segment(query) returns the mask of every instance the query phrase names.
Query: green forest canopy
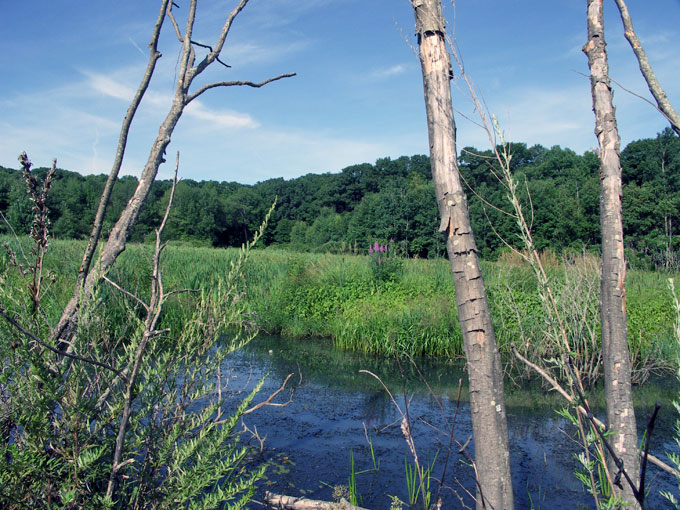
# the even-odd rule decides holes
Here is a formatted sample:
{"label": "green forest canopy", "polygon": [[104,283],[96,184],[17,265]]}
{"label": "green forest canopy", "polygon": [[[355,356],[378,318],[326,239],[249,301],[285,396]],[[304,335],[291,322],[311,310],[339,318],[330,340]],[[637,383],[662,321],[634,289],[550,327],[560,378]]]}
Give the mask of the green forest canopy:
{"label": "green forest canopy", "polygon": [[[250,185],[228,182],[181,180],[177,188],[175,205],[165,234],[171,239],[215,246],[237,246],[251,237],[276,196],[277,206],[263,240],[267,244],[308,251],[366,251],[370,242],[394,242],[406,256],[435,257],[444,254],[444,244],[437,232],[438,220],[428,156],[416,155],[349,166],[338,173],[310,174],[290,180],[272,179]],[[569,149],[512,143],[512,168],[519,180],[526,209],[533,208],[532,220],[535,243],[540,250],[597,249],[600,243],[599,210],[599,160],[592,151],[579,155]],[[635,257],[649,261],[669,250],[677,253],[680,243],[678,236],[680,201],[680,139],[667,129],[655,138],[633,141],[622,151],[624,220],[625,241]],[[469,202],[478,246],[484,258],[495,258],[505,247],[504,242],[519,245],[515,220],[498,209],[508,210],[507,193],[494,174],[491,153],[465,147],[459,158],[460,169],[470,189]],[[53,235],[58,238],[87,238],[106,176],[84,175],[59,169],[49,199]],[[19,171],[0,167],[0,209],[16,234],[27,233],[30,226],[31,206]],[[132,241],[145,241],[159,223],[168,200],[171,181],[162,179],[153,184],[153,190],[132,233]],[[106,217],[105,232],[110,229],[137,185],[137,177],[127,176],[118,179]],[[0,233],[9,233],[10,227],[2,220]]]}

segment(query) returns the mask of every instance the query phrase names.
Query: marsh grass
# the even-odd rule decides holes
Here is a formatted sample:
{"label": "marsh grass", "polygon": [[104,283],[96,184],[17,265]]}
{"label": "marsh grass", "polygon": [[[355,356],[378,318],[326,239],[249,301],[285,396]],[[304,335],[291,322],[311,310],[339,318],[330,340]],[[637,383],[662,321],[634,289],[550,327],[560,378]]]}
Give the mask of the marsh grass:
{"label": "marsh grass", "polygon": [[[398,278],[375,279],[369,258],[361,255],[296,253],[283,250],[262,249],[253,251],[243,274],[243,295],[248,313],[244,320],[258,325],[266,332],[295,338],[308,337],[332,338],[339,347],[368,353],[392,356],[395,351],[402,355],[456,358],[464,354],[448,261],[403,259]],[[547,325],[533,272],[512,255],[505,255],[497,262],[483,262],[482,267],[488,290],[492,314],[501,350],[507,352],[513,345],[521,352],[543,359],[551,358],[550,343],[545,334]],[[676,365],[672,301],[666,288],[667,274],[630,270],[627,280],[629,336],[638,381],[643,382],[651,370],[663,371]],[[543,253],[542,260],[549,278],[554,281],[559,299],[573,311],[567,315],[572,341],[584,343],[584,353],[596,360],[599,355],[598,286],[592,282],[600,262],[593,255],[583,254],[562,259],[551,253]],[[171,288],[208,289],[214,286],[219,276],[227,274],[237,254],[236,249],[219,249],[170,244],[164,254],[165,280]],[[77,241],[53,241],[46,262],[60,275],[47,291],[42,305],[49,322],[54,322],[72,291],[73,282],[62,276],[75,274],[84,243]],[[151,269],[151,246],[129,245],[110,275],[124,287],[145,296],[145,277]],[[164,327],[178,327],[192,312],[189,297],[181,294],[167,302],[161,322]],[[122,299],[110,290],[104,290],[107,298],[121,301],[120,314],[111,313],[112,327],[125,328]],[[14,248],[30,241],[5,238]]]}

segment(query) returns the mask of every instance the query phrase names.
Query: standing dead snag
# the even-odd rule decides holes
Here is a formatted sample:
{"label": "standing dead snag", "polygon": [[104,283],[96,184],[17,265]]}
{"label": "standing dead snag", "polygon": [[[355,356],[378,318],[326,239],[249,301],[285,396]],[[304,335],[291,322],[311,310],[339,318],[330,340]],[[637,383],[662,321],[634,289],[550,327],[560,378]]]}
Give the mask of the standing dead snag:
{"label": "standing dead snag", "polygon": [[456,156],[456,131],[450,90],[451,64],[445,41],[445,27],[440,0],[410,0],[415,12],[416,27],[423,78],[433,179],[441,220],[440,229],[446,236],[447,250],[453,273],[456,297],[469,374],[470,401],[475,448],[475,458],[478,480],[477,508],[513,509],[513,495],[510,467],[502,366],[490,314],[476,246],[471,226],[467,202],[461,182]]}
{"label": "standing dead snag", "polygon": [[[207,47],[207,53],[198,63],[195,49],[196,43],[191,39],[196,17],[197,0],[191,0],[183,34],[172,10],[174,3],[163,0],[152,43],[156,41],[163,20],[166,16],[170,19],[175,33],[182,46],[178,67],[174,98],[170,109],[159,129],[158,134],[152,146],[136,190],[114,226],[94,268],[88,272],[89,261],[85,257],[79,278],[82,286],[77,286],[73,296],[65,308],[58,324],[52,333],[52,337],[67,343],[74,333],[78,315],[78,310],[81,300],[90,298],[106,273],[113,265],[118,256],[124,251],[129,234],[150,191],[171,139],[172,134],[186,106],[205,92],[215,87],[246,86],[258,88],[277,80],[295,75],[295,73],[281,74],[258,83],[250,81],[221,81],[206,84],[191,92],[193,81],[214,62],[223,64],[219,58],[234,20],[250,0],[242,0],[229,12],[214,47]],[[146,71],[145,80],[153,73],[156,53],[153,53]],[[118,150],[122,159],[121,145],[126,143],[126,129],[121,134]],[[124,121],[131,122],[135,110],[131,110],[131,116]],[[137,96],[133,100],[133,104],[141,98],[139,90]],[[97,229],[95,224],[94,237]]]}
{"label": "standing dead snag", "polygon": [[[595,132],[600,148],[601,174],[601,193],[600,206],[602,241],[601,312],[603,363],[608,427],[613,433],[611,440],[617,454],[624,462],[624,467],[637,487],[639,466],[636,421],[632,398],[630,358],[628,344],[625,280],[626,265],[624,252],[621,197],[622,189],[619,147],[620,143],[612,97],[604,35],[603,0],[587,0],[588,41],[583,49],[588,58],[591,81],[591,88],[596,124]],[[631,488],[624,484],[622,495],[626,502],[636,507],[637,503]],[[618,469],[612,464],[611,469],[615,474]]]}
{"label": "standing dead snag", "polygon": [[158,42],[167,11],[171,0],[162,0],[159,13],[149,45],[149,58],[144,75],[123,120],[115,157],[113,165],[104,187],[96,213],[92,229],[79,271],[75,291],[79,292],[89,271],[93,256],[101,235],[104,218],[111,194],[122,164],[127,143],[127,139],[131,125],[137,110],[147,90],[154,72],[157,61],[161,58],[161,54],[158,50]]}

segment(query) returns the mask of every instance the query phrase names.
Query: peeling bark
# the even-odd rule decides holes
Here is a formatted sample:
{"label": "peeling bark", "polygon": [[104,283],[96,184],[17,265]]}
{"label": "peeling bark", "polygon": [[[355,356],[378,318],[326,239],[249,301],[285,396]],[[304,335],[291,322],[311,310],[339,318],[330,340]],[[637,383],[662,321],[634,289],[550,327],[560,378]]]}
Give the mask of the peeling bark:
{"label": "peeling bark", "polygon": [[[639,465],[636,422],[632,399],[630,358],[627,338],[628,334],[627,325],[625,279],[626,265],[624,251],[621,201],[622,185],[621,180],[620,143],[612,97],[604,35],[604,21],[601,0],[587,0],[588,40],[582,51],[587,54],[591,76],[591,88],[596,124],[595,131],[600,149],[602,259],[601,300],[600,304],[601,314],[603,360],[608,427],[614,433],[611,439],[616,453],[624,460],[624,467],[632,480],[638,485]],[[629,486],[625,485],[621,496],[635,508],[639,507]],[[612,470],[615,474],[617,470],[612,463]]]}
{"label": "peeling bark", "polygon": [[431,163],[435,191],[441,219],[439,230],[445,234],[448,254],[453,274],[456,298],[468,368],[476,469],[478,479],[477,508],[513,509],[513,495],[510,471],[508,439],[503,382],[503,371],[492,324],[477,250],[470,222],[467,200],[462,186],[456,158],[456,131],[450,90],[451,64],[445,41],[444,23],[440,0],[411,0],[415,15],[427,113]]}

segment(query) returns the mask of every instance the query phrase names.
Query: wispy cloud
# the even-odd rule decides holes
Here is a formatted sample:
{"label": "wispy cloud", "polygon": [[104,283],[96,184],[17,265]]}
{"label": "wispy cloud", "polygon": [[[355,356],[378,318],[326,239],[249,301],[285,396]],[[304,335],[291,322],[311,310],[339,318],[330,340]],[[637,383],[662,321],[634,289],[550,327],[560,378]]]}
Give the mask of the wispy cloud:
{"label": "wispy cloud", "polygon": [[196,100],[186,107],[185,112],[186,115],[209,125],[201,126],[205,128],[256,128],[260,125],[248,114],[224,110],[217,110],[209,109]]}
{"label": "wispy cloud", "polygon": [[[547,146],[559,145],[572,148],[579,152],[587,149],[596,142],[593,134],[593,123],[588,85],[586,81],[583,86],[574,85],[560,86],[551,85],[544,88],[532,86],[510,89],[505,94],[494,96],[492,101],[487,105],[490,112],[496,115],[507,140]],[[489,147],[488,135],[476,124],[478,117],[475,111],[465,112],[471,120],[470,122],[459,115],[458,130],[460,146],[473,146],[482,149]]]}
{"label": "wispy cloud", "polygon": [[[335,136],[331,133],[320,133],[303,130],[293,131],[273,130],[269,129],[250,139],[254,149],[249,152],[252,159],[248,164],[252,173],[251,175],[234,177],[251,182],[268,178],[273,175],[291,178],[308,173],[336,172],[347,166],[362,162],[371,162],[391,152],[389,145],[381,142],[339,137]],[[281,165],[280,161],[295,161],[294,165],[289,164]],[[267,147],[267,151],[255,150],[256,146]]]}
{"label": "wispy cloud", "polygon": [[309,47],[311,42],[300,38],[299,40],[282,43],[273,43],[268,45],[252,40],[248,42],[242,42],[231,44],[227,43],[220,57],[234,67],[244,67],[248,65],[267,63],[280,60],[285,56],[300,52]]}
{"label": "wispy cloud", "polygon": [[283,27],[292,24],[312,11],[319,10],[333,4],[338,4],[351,3],[356,0],[307,0],[303,1],[295,0],[260,0],[258,9],[252,9],[249,13],[247,23],[252,22],[262,28],[270,29]]}
{"label": "wispy cloud", "polygon": [[407,66],[403,64],[397,64],[390,67],[386,67],[377,69],[370,73],[370,78],[377,79],[382,79],[387,78],[405,73],[407,70]]}
{"label": "wispy cloud", "polygon": [[86,72],[84,73],[88,78],[88,83],[91,89],[105,96],[126,101],[130,101],[134,95],[134,89],[120,82],[115,80],[109,76],[97,73]]}
{"label": "wispy cloud", "polygon": [[[260,126],[250,114],[231,110],[218,110],[206,107],[201,101],[195,100],[186,107],[184,114],[189,118],[200,123],[189,128],[202,130],[209,129],[254,128]],[[125,78],[118,78],[119,75],[125,75],[125,72],[104,75],[100,73],[84,72],[87,79],[87,83],[91,90],[106,97],[116,99],[126,103],[130,101],[134,94],[134,89],[124,82]],[[146,115],[164,115],[172,103],[173,94],[150,90],[146,93],[144,102]]]}
{"label": "wispy cloud", "polygon": [[128,37],[129,42],[133,45],[142,56],[146,56],[145,52],[141,49],[139,45],[133,40],[131,36]]}

